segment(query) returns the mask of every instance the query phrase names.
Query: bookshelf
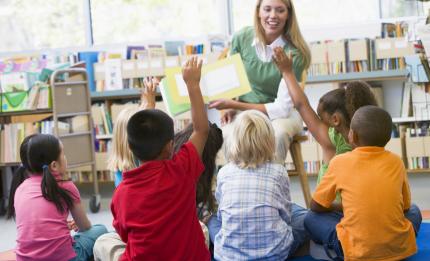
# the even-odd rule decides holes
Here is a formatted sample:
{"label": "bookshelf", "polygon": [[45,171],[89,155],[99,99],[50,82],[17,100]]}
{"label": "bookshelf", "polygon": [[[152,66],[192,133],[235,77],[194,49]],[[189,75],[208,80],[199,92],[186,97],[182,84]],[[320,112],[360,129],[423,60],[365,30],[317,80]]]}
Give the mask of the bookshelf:
{"label": "bookshelf", "polygon": [[390,70],[386,71],[380,71],[358,72],[352,72],[340,74],[315,76],[308,77],[306,83],[309,84],[332,83],[339,82],[345,82],[358,80],[369,81],[395,80],[406,80],[409,74],[408,70]]}
{"label": "bookshelf", "polygon": [[[6,143],[2,145],[2,152],[5,153],[2,157],[0,163],[3,172],[11,172],[11,168],[19,165],[19,153],[20,139],[31,133],[39,131],[43,133],[51,133],[55,135],[62,141],[68,161],[68,168],[76,168],[90,165],[94,165],[94,144],[93,131],[90,106],[90,99],[86,69],[76,69],[56,70],[51,77],[52,108],[48,109],[41,109],[10,112],[0,112],[0,119],[3,131],[13,125],[25,126],[17,129],[17,134],[12,138],[15,142],[8,142],[9,146],[16,147],[8,150],[9,149],[4,147]],[[97,212],[100,207],[100,199],[98,188],[97,180],[94,181],[94,195],[90,201],[90,208],[92,212]],[[61,129],[61,121],[67,120],[74,123],[81,122],[85,118],[82,126],[67,125],[67,130]],[[42,128],[43,124],[47,118],[53,118],[49,128]],[[95,167],[91,169],[95,174]],[[78,118],[81,121],[74,121]],[[6,154],[11,155],[6,158]],[[6,132],[3,137],[6,138]]]}
{"label": "bookshelf", "polygon": [[0,112],[0,117],[2,118],[6,117],[21,116],[31,115],[42,114],[52,114],[53,110],[51,109],[42,109],[38,110],[28,110],[24,111],[8,112]]}

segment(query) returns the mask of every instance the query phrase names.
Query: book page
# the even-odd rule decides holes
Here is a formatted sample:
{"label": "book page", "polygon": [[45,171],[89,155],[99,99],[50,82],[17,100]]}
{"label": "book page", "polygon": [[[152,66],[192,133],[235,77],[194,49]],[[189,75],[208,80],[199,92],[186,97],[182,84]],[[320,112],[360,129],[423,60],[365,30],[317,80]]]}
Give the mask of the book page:
{"label": "book page", "polygon": [[203,94],[205,96],[215,96],[238,87],[240,87],[240,82],[234,64],[232,64],[207,72],[203,77],[203,84],[205,91]]}
{"label": "book page", "polygon": [[189,96],[188,94],[188,90],[186,85],[183,79],[183,78],[182,74],[176,74],[174,75],[176,83],[179,93],[180,96]]}

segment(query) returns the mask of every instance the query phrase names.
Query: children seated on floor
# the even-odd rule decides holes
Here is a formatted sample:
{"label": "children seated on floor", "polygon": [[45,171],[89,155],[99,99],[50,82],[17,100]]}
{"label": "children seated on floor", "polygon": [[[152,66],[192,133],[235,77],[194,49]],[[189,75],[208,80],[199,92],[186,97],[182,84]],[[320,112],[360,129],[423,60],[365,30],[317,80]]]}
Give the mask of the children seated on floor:
{"label": "children seated on floor", "polygon": [[[382,109],[375,106],[364,106],[357,110],[352,119],[349,135],[349,143],[353,146],[354,150],[335,157],[331,161],[326,174],[314,193],[310,211],[305,218],[305,226],[313,241],[324,246],[330,258],[341,260],[400,260],[417,253],[416,238],[421,222],[421,215],[417,206],[411,204],[411,198],[406,170],[402,161],[398,156],[384,149],[391,136],[392,120],[389,114]],[[341,193],[343,212],[335,212],[331,206],[336,197],[336,193]],[[335,252],[336,256],[330,256],[330,251]]]}

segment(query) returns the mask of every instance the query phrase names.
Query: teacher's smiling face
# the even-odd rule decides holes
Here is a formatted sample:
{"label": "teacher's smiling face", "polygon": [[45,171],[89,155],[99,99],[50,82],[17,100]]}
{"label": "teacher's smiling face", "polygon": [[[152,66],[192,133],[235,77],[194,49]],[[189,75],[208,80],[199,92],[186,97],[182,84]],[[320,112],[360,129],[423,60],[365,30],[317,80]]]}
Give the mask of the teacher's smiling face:
{"label": "teacher's smiling face", "polygon": [[262,0],[260,5],[259,12],[259,17],[261,25],[264,30],[265,37],[268,45],[270,44],[275,40],[284,33],[285,27],[288,17],[288,9],[284,1],[280,0]]}

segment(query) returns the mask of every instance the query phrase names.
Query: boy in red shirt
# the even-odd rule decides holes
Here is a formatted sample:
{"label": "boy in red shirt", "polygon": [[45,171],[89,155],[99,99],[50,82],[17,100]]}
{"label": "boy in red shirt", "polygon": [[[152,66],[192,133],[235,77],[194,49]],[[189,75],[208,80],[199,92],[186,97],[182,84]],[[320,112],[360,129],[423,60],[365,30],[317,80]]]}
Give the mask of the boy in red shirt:
{"label": "boy in red shirt", "polygon": [[204,169],[201,157],[209,130],[208,121],[199,84],[201,75],[202,61],[198,62],[196,58],[191,58],[183,67],[182,74],[187,87],[191,103],[191,111],[194,131],[187,143],[172,157],[174,131],[172,119],[162,111],[156,110],[142,110],[132,116],[127,125],[128,142],[135,157],[140,160],[140,167],[123,173],[123,182],[117,187],[112,200],[111,208],[114,219],[113,226],[126,244],[126,250],[120,260],[210,260],[210,254],[205,244],[204,236],[195,211],[196,207],[195,195],[197,182]]}

